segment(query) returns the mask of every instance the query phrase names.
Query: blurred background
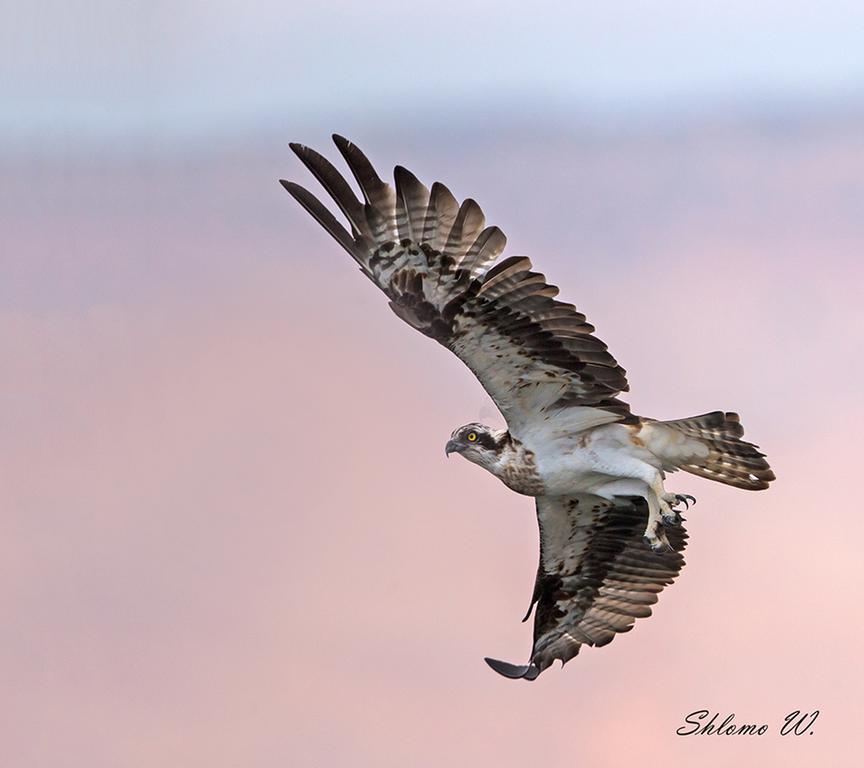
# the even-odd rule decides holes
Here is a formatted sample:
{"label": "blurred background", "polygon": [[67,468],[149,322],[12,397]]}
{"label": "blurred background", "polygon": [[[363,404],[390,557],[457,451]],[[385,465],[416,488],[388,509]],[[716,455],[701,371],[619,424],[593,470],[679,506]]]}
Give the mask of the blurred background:
{"label": "blurred background", "polygon": [[[864,6],[856,2],[455,2],[415,3],[41,2],[4,6],[0,46],[0,600],[0,757],[7,766],[392,766],[857,765],[860,753],[862,524],[854,483],[860,455],[864,200]],[[587,315],[629,373],[634,412],[664,419],[721,408],[740,411],[748,436],[767,452],[780,479],[766,493],[750,494],[677,474],[668,485],[700,499],[688,517],[688,565],[648,618],[603,650],[586,648],[563,672],[557,665],[531,685],[503,680],[482,664],[485,654],[520,662],[530,650],[530,626],[518,623],[529,600],[538,554],[532,503],[442,448],[452,429],[489,410],[482,388],[454,357],[393,318],[383,298],[276,182],[282,176],[316,187],[286,146],[298,139],[334,156],[330,132],[347,134],[386,174],[397,162],[476,200],[509,237],[508,253],[526,253]],[[697,708],[770,727],[763,737],[678,737],[674,730]],[[812,736],[778,736],[787,712],[822,710]]]}

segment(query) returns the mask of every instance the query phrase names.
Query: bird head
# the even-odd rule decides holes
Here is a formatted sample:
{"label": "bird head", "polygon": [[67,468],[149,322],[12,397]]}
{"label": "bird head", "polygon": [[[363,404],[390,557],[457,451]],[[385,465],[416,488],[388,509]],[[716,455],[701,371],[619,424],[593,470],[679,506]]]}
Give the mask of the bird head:
{"label": "bird head", "polygon": [[444,454],[459,453],[470,461],[489,469],[500,459],[502,432],[478,423],[471,423],[455,429],[446,445]]}

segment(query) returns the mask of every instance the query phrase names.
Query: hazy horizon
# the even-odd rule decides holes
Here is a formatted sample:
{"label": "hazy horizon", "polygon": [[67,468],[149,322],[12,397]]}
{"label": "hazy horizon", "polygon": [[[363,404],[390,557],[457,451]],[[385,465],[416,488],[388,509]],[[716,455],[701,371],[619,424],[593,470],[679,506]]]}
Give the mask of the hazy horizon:
{"label": "hazy horizon", "polygon": [[317,3],[254,0],[240,8],[228,2],[137,2],[120,6],[100,0],[41,0],[12,10],[0,61],[8,75],[2,83],[4,108],[0,112],[0,142],[132,141],[149,136],[164,141],[200,139],[230,131],[243,133],[321,118],[336,124],[361,113],[366,120],[403,122],[413,112],[439,111],[457,125],[497,110],[502,117],[524,119],[524,103],[540,105],[566,117],[634,118],[716,108],[729,112],[740,106],[767,107],[860,103],[864,95],[864,56],[859,39],[864,7],[844,0],[829,0],[816,7],[806,2],[727,3],[711,6],[674,0],[652,3],[540,2],[527,15],[521,3],[447,0],[397,5],[388,0],[361,6],[341,0],[329,4],[326,18]]}

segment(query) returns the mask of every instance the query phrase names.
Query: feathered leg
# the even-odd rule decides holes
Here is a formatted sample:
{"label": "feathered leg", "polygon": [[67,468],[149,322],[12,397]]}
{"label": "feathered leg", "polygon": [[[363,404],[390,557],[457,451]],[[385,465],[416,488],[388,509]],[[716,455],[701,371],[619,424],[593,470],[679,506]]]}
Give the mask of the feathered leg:
{"label": "feathered leg", "polygon": [[665,491],[661,474],[658,470],[650,480],[650,487],[646,495],[649,511],[648,519],[644,536],[646,543],[656,552],[670,551],[671,549],[662,526],[675,525],[680,524],[680,516],[673,506],[683,501],[689,509],[689,501],[696,502],[692,496],[672,494]]}

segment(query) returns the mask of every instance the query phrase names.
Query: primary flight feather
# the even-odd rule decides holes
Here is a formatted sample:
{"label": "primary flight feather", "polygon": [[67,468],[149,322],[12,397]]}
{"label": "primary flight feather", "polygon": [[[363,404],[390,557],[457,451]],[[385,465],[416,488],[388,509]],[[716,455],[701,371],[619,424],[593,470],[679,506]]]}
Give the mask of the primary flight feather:
{"label": "primary flight feather", "polygon": [[437,182],[429,189],[401,165],[395,168],[393,188],[382,180],[364,154],[347,139],[332,137],[357,182],[363,201],[329,161],[307,146],[290,146],[332,199],[348,223],[348,229],[315,196],[295,182],[280,182],[355,260],[363,272],[388,296],[391,309],[406,323],[450,349],[472,370],[506,419],[506,431],[470,423],[452,432],[445,453],[458,453],[495,475],[514,491],[534,497],[540,531],[540,561],[529,615],[535,607],[534,642],[527,664],[519,666],[487,658],[491,667],[507,677],[534,679],[557,658],[566,663],[583,644],[599,646],[631,628],[636,618],[648,616],[660,590],[674,579],[682,566],[686,535],[675,507],[693,499],[665,492],[664,475],[678,469],[751,491],[767,488],[774,475],[762,453],[744,439],[737,414],[720,411],[670,422],[635,416],[618,395],[629,390],[625,372],[574,305],[556,300],[558,290],[524,257],[512,256],[499,261],[507,240],[499,228],[487,225],[480,207],[470,198],[459,204],[447,187]]}

